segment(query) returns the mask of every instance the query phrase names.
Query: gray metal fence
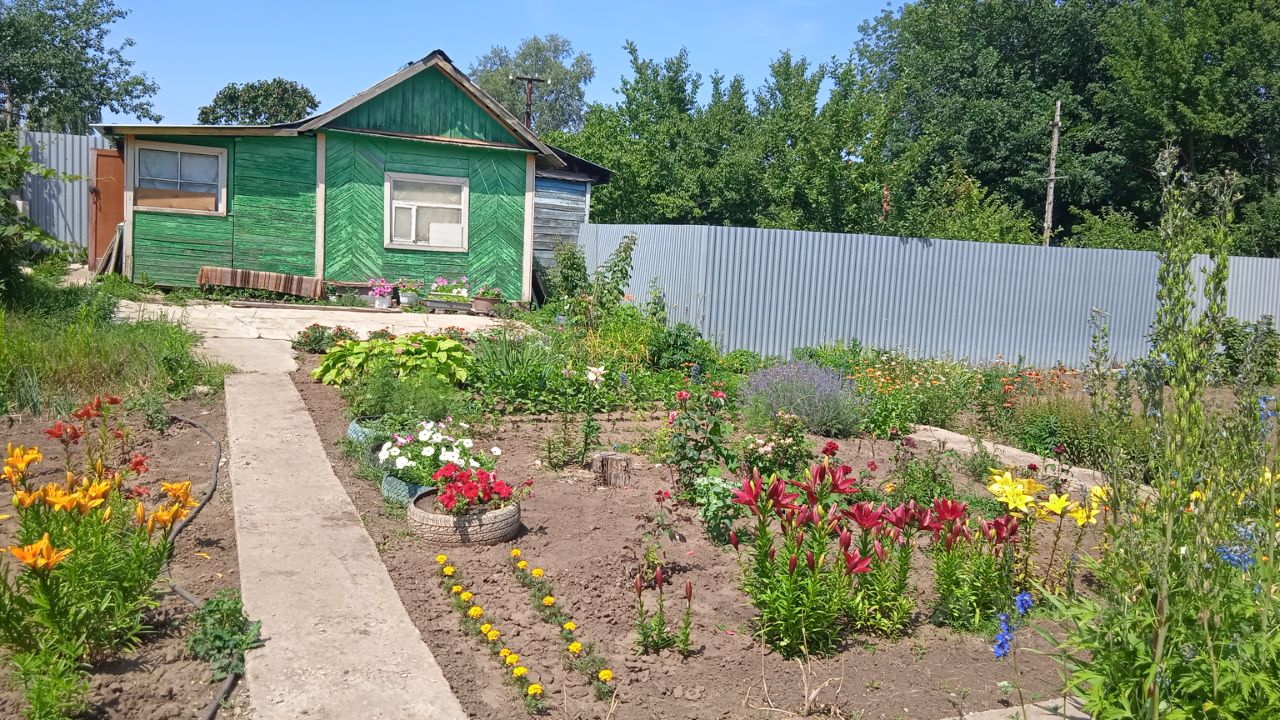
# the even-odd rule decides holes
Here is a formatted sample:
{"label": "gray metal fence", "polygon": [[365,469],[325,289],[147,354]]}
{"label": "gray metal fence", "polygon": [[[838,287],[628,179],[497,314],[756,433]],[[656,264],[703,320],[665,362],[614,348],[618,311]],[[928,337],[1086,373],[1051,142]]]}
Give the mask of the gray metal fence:
{"label": "gray metal fence", "polygon": [[[1100,308],[1110,314],[1113,352],[1123,361],[1146,353],[1147,335],[1155,316],[1156,254],[1147,252],[1026,246],[883,236],[699,226],[622,225],[586,224],[578,236],[590,268],[596,268],[629,233],[638,236],[630,292],[639,300],[655,277],[667,297],[672,321],[688,321],[726,350],[744,348],[765,354],[786,355],[795,347],[851,338],[872,346],[902,349],[919,356],[947,356],[982,361],[1001,356],[1045,366],[1060,362],[1079,366],[1088,359],[1090,309]],[[1231,258],[1228,311],[1243,320],[1280,316],[1280,259]]]}
{"label": "gray metal fence", "polygon": [[34,160],[63,174],[76,176],[80,179],[71,181],[51,180],[27,176],[21,196],[28,202],[28,213],[34,222],[51,235],[65,242],[86,248],[88,240],[89,209],[88,190],[92,172],[91,149],[110,149],[113,145],[108,139],[98,136],[75,135],[45,132],[21,131],[19,141],[21,145],[32,148],[32,156]]}

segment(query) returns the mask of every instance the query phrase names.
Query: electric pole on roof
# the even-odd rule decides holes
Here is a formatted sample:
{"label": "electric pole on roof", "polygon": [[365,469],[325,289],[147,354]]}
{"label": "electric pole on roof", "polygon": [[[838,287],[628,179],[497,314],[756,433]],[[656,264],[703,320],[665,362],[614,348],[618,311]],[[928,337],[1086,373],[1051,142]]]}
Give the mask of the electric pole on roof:
{"label": "electric pole on roof", "polygon": [[532,76],[517,76],[513,74],[509,74],[509,81],[521,81],[525,83],[525,112],[524,123],[526,127],[531,129],[532,95],[533,84],[537,82],[541,82],[549,84],[551,80]]}
{"label": "electric pole on roof", "polygon": [[1051,126],[1051,144],[1048,162],[1047,190],[1043,236],[1043,246],[1048,247],[1051,239],[1056,172],[1056,158],[1059,140],[1061,101],[1057,100],[1055,107],[1055,113],[1053,122]]}

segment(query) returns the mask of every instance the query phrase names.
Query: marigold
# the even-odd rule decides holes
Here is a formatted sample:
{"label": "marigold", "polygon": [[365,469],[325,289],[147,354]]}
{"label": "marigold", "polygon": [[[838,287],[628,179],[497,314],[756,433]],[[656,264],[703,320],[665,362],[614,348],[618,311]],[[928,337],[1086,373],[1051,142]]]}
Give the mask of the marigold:
{"label": "marigold", "polygon": [[528,672],[527,668],[523,666],[516,666],[512,671],[512,675],[517,678],[520,678],[526,676]]}
{"label": "marigold", "polygon": [[437,563],[443,565],[449,560],[445,554],[437,554],[435,558]]}
{"label": "marigold", "polygon": [[526,693],[531,697],[538,697],[542,695],[543,689],[541,685],[537,683],[533,683],[528,686]]}
{"label": "marigold", "polygon": [[501,633],[498,630],[494,629],[486,632],[486,637],[489,642],[495,642],[501,637]]}
{"label": "marigold", "polygon": [[451,587],[451,594],[459,594],[463,592],[463,589],[461,585],[456,585],[456,584]]}
{"label": "marigold", "polygon": [[454,566],[450,565],[445,565],[442,569],[443,575],[447,577],[451,577],[455,574],[455,570]]}
{"label": "marigold", "polygon": [[611,682],[614,676],[612,671],[606,668],[599,671],[597,675],[598,681],[606,683]]}
{"label": "marigold", "polygon": [[513,548],[510,552],[511,558],[520,558],[521,554],[521,550],[517,548]]}
{"label": "marigold", "polygon": [[503,647],[499,652],[499,657],[505,658],[511,654],[511,651],[507,648]]}
{"label": "marigold", "polygon": [[522,570],[526,569],[528,565],[527,561],[521,560],[516,563],[517,568]]}
{"label": "marigold", "polygon": [[460,599],[464,602],[468,602],[475,596],[469,591],[465,591],[460,594]]}
{"label": "marigold", "polygon": [[487,634],[492,628],[492,624],[486,623],[480,626],[480,633]]}
{"label": "marigold", "polygon": [[576,655],[581,653],[583,649],[582,642],[574,641],[568,646],[568,650],[570,654]]}
{"label": "marigold", "polygon": [[544,571],[540,568],[535,568],[531,571],[531,575],[535,578],[540,578],[544,576]]}
{"label": "marigold", "polygon": [[505,664],[509,666],[513,666],[519,664],[519,655],[513,652],[511,652],[505,656]]}
{"label": "marigold", "polygon": [[577,627],[573,621],[567,621],[562,626],[564,630],[571,632],[575,631]]}
{"label": "marigold", "polygon": [[46,532],[41,539],[35,543],[24,546],[12,546],[8,549],[20,562],[37,571],[45,571],[50,570],[65,559],[73,551],[69,548],[61,550],[54,549],[50,541],[50,535]]}
{"label": "marigold", "polygon": [[542,598],[542,604],[547,607],[553,606],[556,602],[553,596],[548,595]]}
{"label": "marigold", "polygon": [[474,619],[478,619],[483,616],[483,609],[477,605],[473,605],[468,609],[467,613],[470,618]]}

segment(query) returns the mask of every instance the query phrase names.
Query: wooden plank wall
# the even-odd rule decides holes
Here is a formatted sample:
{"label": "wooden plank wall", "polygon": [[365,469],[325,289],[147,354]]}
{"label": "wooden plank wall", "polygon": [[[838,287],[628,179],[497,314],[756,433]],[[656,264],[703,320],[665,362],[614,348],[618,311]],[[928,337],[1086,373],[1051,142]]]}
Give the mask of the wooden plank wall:
{"label": "wooden plank wall", "polygon": [[184,136],[176,139],[159,137],[143,139],[228,148],[228,205],[226,217],[153,212],[134,210],[134,278],[166,286],[194,286],[200,265],[209,265],[311,276],[314,272],[315,238],[315,137],[261,137],[209,138]]}
{"label": "wooden plank wall", "polygon": [[587,220],[587,183],[561,179],[537,177],[535,187],[535,205],[533,235],[535,258],[544,269],[554,267],[554,248],[561,243],[573,243],[577,241],[579,228]]}
{"label": "wooden plank wall", "polygon": [[[325,273],[328,279],[361,282],[374,277],[432,279],[438,275],[455,277],[466,274],[474,287],[484,284],[500,286],[506,298],[520,297],[523,239],[525,154],[516,152],[460,147],[332,132],[327,135],[326,172]],[[403,172],[469,178],[468,253],[384,249],[384,173]]]}
{"label": "wooden plank wall", "polygon": [[330,123],[329,127],[372,130],[516,144],[520,142],[480,106],[475,103],[437,68],[429,68],[359,105]]}

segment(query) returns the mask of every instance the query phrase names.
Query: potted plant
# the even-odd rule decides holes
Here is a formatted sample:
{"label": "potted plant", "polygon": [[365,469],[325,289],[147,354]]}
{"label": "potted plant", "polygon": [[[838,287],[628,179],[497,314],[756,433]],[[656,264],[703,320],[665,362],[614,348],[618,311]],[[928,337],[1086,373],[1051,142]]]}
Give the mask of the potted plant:
{"label": "potted plant", "polygon": [[395,286],[384,278],[374,278],[369,281],[369,294],[373,299],[373,307],[381,309],[386,309],[390,308],[391,298]]}
{"label": "potted plant", "polygon": [[502,302],[502,293],[500,288],[485,285],[479,288],[474,294],[472,298],[472,308],[475,312],[488,314],[493,312],[494,307],[498,304]]}
{"label": "potted plant", "polygon": [[434,309],[457,311],[465,311],[471,308],[467,277],[463,276],[457,279],[450,279],[439,275],[427,290],[426,305]]}
{"label": "potted plant", "polygon": [[408,519],[415,533],[427,542],[427,546],[478,544],[492,544],[512,540],[519,533],[521,516],[520,501],[530,492],[532,479],[513,488],[484,468],[467,468],[451,463],[438,470],[434,477],[438,484],[417,496],[408,508]]}
{"label": "potted plant", "polygon": [[399,289],[400,306],[412,306],[417,304],[419,300],[419,294],[423,287],[422,281],[401,278],[396,282]]}
{"label": "potted plant", "polygon": [[381,446],[376,457],[386,473],[382,482],[383,497],[389,501],[404,505],[428,489],[436,487],[439,481],[435,476],[440,469],[450,464],[467,469],[481,469],[492,471],[501,450],[495,447],[487,452],[475,447],[475,442],[465,435],[469,428],[464,422],[456,425],[424,421],[407,432],[392,432],[392,439]]}

